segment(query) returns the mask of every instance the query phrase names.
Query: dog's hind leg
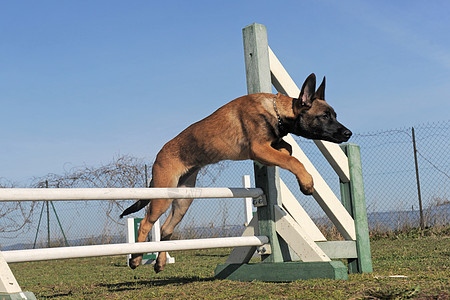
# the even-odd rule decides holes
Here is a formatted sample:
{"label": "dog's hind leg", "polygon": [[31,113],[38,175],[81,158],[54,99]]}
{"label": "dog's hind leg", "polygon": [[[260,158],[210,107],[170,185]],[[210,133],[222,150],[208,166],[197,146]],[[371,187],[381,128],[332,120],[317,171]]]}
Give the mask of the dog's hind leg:
{"label": "dog's hind leg", "polygon": [[[150,231],[155,223],[159,218],[169,207],[173,200],[171,199],[154,199],[150,201],[147,213],[143,220],[141,221],[138,232],[137,242],[145,242]],[[153,187],[177,187],[182,171],[177,172],[174,168],[170,169],[155,163],[153,166]],[[143,255],[141,252],[140,254],[132,254],[131,258],[129,261],[129,266],[134,269],[141,264]]]}
{"label": "dog's hind leg", "polygon": [[[148,211],[144,218],[141,222],[139,227],[138,234],[137,242],[145,242],[148,235],[154,224],[159,218],[169,207],[172,202],[172,199],[153,199],[150,203]],[[142,261],[143,256],[142,252],[138,254],[132,254],[131,258],[129,261],[129,265],[133,270],[140,265]]]}
{"label": "dog's hind leg", "polygon": [[[161,241],[170,240],[176,226],[182,219],[186,213],[191,204],[194,199],[173,199],[172,205],[171,212],[162,226],[161,231]],[[195,187],[196,180],[199,169],[192,169],[187,173],[180,178],[179,182],[178,187]],[[166,263],[167,257],[167,252],[160,252],[154,267],[155,272],[161,272],[164,268]]]}

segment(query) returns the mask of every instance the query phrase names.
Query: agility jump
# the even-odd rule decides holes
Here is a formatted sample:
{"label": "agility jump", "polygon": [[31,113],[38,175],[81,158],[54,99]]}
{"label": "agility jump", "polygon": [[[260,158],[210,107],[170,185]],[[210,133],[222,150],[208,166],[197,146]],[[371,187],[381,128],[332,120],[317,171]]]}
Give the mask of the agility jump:
{"label": "agility jump", "polygon": [[[216,278],[246,281],[256,280],[282,282],[312,278],[346,279],[348,272],[372,272],[372,267],[359,149],[358,145],[348,144],[342,147],[319,139],[335,142],[346,142],[352,133],[337,121],[334,111],[325,101],[325,79],[315,91],[315,75],[309,76],[299,91],[268,46],[266,28],[258,23],[243,28],[248,93],[257,95],[244,96],[226,105],[209,117],[193,125],[165,146],[154,164],[153,189],[33,189],[0,189],[0,201],[65,200],[107,199],[141,199],[122,215],[142,208],[150,201],[150,212],[142,222],[139,231],[138,243],[126,246],[126,252],[134,254],[131,266],[136,267],[140,262],[143,252],[160,251],[155,270],[160,272],[165,266],[164,252],[185,249],[200,249],[202,245],[189,246],[190,241],[164,241],[151,245],[144,241],[153,224],[172,203],[172,209],[168,219],[162,227],[162,240],[170,239],[173,228],[181,219],[194,198],[214,197],[256,197],[257,214],[244,233],[244,237],[220,239],[209,239],[208,246],[217,242],[219,247],[236,247],[225,264],[216,267]],[[224,159],[254,159],[256,189],[193,188],[198,170],[203,165],[216,162]],[[313,196],[346,240],[334,242],[326,240],[289,191],[279,177],[278,165],[296,174],[302,192]],[[292,133],[314,139],[316,144],[335,170],[340,179],[342,204],[334,194],[300,148],[287,133]],[[61,250],[40,249],[0,252],[0,295],[22,293],[6,262],[25,261],[25,256],[34,254],[19,251],[37,251],[36,260],[57,258]],[[93,252],[97,255],[112,255],[123,254],[118,245],[84,246],[83,255]],[[248,263],[256,249],[261,254],[262,262],[255,264]],[[217,133],[226,124],[233,133],[225,139]],[[341,262],[330,259],[345,258],[349,261],[348,268]],[[271,95],[272,84],[282,95]],[[67,255],[63,258],[79,257]]]}

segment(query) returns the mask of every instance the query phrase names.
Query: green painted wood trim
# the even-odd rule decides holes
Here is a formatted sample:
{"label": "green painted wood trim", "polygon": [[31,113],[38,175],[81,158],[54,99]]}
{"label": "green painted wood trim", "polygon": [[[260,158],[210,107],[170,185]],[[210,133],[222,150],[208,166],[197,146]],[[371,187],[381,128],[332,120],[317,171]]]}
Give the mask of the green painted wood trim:
{"label": "green painted wood trim", "polygon": [[[352,217],[353,218],[354,216],[352,207],[351,203],[350,188],[350,182],[342,182],[340,179],[340,185],[341,201],[343,205]],[[358,262],[357,258],[350,258],[346,261],[348,262],[348,267],[349,273],[358,273]]]}
{"label": "green painted wood trim", "polygon": [[35,295],[31,292],[26,291],[26,292],[15,293],[11,294],[0,293],[0,299],[3,300],[25,300],[23,299],[30,300],[35,300],[37,299]]}
{"label": "green painted wood trim", "polygon": [[157,255],[155,254],[144,254],[143,257],[143,261],[146,260],[152,260],[152,261],[157,259]]}
{"label": "green painted wood trim", "polygon": [[278,235],[276,231],[275,216],[274,205],[281,205],[281,197],[279,177],[279,169],[275,167],[268,167],[255,162],[254,165],[256,187],[263,189],[267,202],[267,206],[262,207],[258,207],[257,211],[258,221],[258,226],[259,234],[268,237],[271,245],[271,254],[261,256],[263,262],[271,263],[278,262],[289,261],[290,260],[289,248],[285,242]]}
{"label": "green painted wood trim", "polygon": [[135,237],[135,241],[137,241],[138,234],[138,230],[140,222],[144,219],[142,218],[134,218],[134,229]]}
{"label": "green painted wood trim", "polygon": [[[254,166],[256,187],[262,188],[266,196],[268,206],[257,208],[259,234],[268,236],[270,241],[272,254],[262,256],[263,262],[282,262],[284,259],[289,260],[289,251],[288,247],[284,242],[279,240],[276,232],[273,205],[281,205],[278,168],[265,166],[255,161]],[[243,28],[243,34],[244,52],[248,94],[259,93],[272,93],[271,77],[269,59],[267,33],[267,28],[263,25],[254,23]]]}
{"label": "green painted wood trim", "polygon": [[360,149],[359,145],[353,144],[346,144],[341,146],[349,160],[350,183],[345,184],[341,182],[341,193],[344,204],[354,219],[355,223],[356,237],[356,245],[358,258],[354,261],[349,261],[350,272],[368,273],[373,272],[368,225],[362,171]]}
{"label": "green painted wood trim", "polygon": [[261,24],[254,23],[243,28],[244,52],[247,83],[247,90],[248,94],[259,93],[272,93],[272,89],[270,68],[268,48],[267,30],[265,26]]}
{"label": "green painted wood trim", "polygon": [[316,242],[317,245],[330,259],[357,258],[356,241],[328,241],[326,242]]}
{"label": "green painted wood trim", "polygon": [[276,282],[291,282],[297,280],[303,280],[319,278],[338,279],[348,280],[347,268],[341,261],[332,261],[330,262],[294,262],[247,264],[223,264],[216,267],[215,274],[215,279],[224,279],[238,281],[251,281]]}
{"label": "green painted wood trim", "polygon": [[[137,241],[138,231],[139,225],[143,218],[134,218],[134,227],[135,237],[135,241]],[[143,256],[143,260],[156,260],[157,256],[157,255],[152,253],[150,254],[144,254]]]}

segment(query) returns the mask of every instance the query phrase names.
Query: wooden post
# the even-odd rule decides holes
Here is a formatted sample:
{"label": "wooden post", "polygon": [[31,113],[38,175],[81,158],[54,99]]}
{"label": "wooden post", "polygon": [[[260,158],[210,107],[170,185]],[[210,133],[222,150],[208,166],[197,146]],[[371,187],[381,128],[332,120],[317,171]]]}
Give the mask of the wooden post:
{"label": "wooden post", "polygon": [[270,68],[268,47],[267,30],[265,26],[261,24],[254,23],[243,28],[244,51],[245,59],[245,64],[247,83],[247,90],[248,94],[259,93],[272,93],[272,88]]}
{"label": "wooden post", "polygon": [[364,188],[362,174],[360,147],[355,144],[346,144],[341,146],[348,158],[349,162],[350,182],[343,183],[342,180],[340,185],[341,189],[341,197],[343,204],[354,219],[355,224],[356,238],[357,258],[348,260],[349,273],[368,273],[373,272],[370,245],[366,206],[365,201]]}
{"label": "wooden post", "polygon": [[[255,181],[256,187],[262,188],[267,200],[267,206],[263,207],[259,207],[257,211],[258,219],[259,234],[269,237],[271,249],[271,254],[261,256],[264,262],[283,262],[283,256],[281,250],[282,246],[284,252],[288,253],[288,247],[281,241],[281,246],[276,232],[275,221],[275,214],[273,206],[277,205],[281,206],[281,201],[279,177],[279,171],[277,167],[268,167],[254,161]],[[264,25],[254,23],[244,28],[243,32],[245,63],[248,94],[259,93],[272,93],[272,88],[268,47],[267,30]]]}

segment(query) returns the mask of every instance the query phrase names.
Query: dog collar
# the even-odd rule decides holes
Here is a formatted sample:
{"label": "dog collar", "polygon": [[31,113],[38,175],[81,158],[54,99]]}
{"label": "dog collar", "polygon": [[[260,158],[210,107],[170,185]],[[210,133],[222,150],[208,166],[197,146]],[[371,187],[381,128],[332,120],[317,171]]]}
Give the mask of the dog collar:
{"label": "dog collar", "polygon": [[278,128],[280,133],[283,132],[284,132],[284,127],[282,123],[282,121],[277,109],[276,104],[276,100],[278,97],[278,95],[276,95],[273,99],[273,104],[274,110],[276,114],[278,122]]}

